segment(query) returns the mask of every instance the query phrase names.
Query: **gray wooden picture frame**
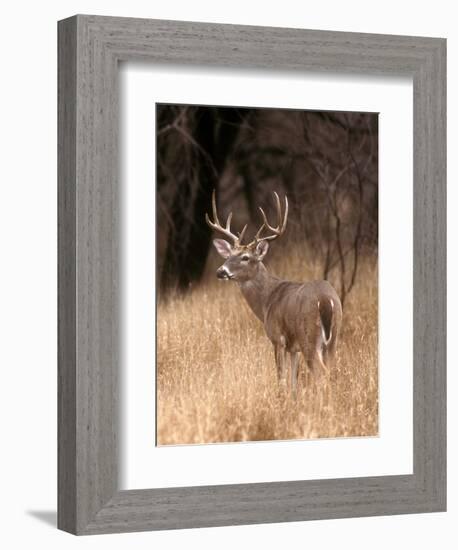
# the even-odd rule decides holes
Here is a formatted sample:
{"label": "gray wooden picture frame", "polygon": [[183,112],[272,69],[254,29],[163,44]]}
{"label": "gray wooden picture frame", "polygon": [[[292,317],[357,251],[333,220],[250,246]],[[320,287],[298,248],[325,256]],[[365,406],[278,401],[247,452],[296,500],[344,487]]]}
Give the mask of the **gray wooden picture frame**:
{"label": "gray wooden picture frame", "polygon": [[[58,146],[59,267],[58,426],[58,528],[77,534],[89,534],[293,521],[332,518],[444,511],[446,507],[446,40],[437,38],[394,36],[78,15],[58,22],[59,89]],[[413,475],[403,475],[197,487],[130,490],[118,490],[118,334],[119,330],[118,147],[118,62],[140,60],[158,63],[171,63],[279,71],[320,71],[388,75],[412,75],[414,86],[414,402]]]}

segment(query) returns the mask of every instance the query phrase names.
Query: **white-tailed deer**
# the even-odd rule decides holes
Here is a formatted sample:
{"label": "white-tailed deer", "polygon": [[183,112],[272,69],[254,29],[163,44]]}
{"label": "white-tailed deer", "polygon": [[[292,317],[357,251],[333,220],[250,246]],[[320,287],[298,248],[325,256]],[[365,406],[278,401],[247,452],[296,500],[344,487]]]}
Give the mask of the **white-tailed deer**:
{"label": "white-tailed deer", "polygon": [[[337,293],[330,283],[324,280],[300,283],[283,280],[269,274],[263,262],[269,247],[269,242],[281,236],[285,231],[288,214],[288,201],[285,195],[285,210],[282,216],[280,197],[274,192],[278,219],[276,228],[270,225],[263,209],[259,207],[263,221],[253,240],[247,244],[242,243],[247,226],[237,235],[231,232],[232,212],[228,216],[225,226],[221,225],[217,213],[215,191],[212,198],[213,220],[206,214],[206,221],[210,227],[226,236],[231,242],[218,238],[213,241],[216,250],[226,261],[217,271],[218,278],[237,282],[250,308],[263,324],[267,335],[274,347],[279,383],[286,382],[286,355],[290,353],[291,375],[291,389],[296,394],[298,373],[299,353],[303,354],[307,366],[311,369],[318,367],[327,371],[334,361],[337,343],[342,320],[342,307]],[[268,235],[262,235],[266,231],[270,231]]]}

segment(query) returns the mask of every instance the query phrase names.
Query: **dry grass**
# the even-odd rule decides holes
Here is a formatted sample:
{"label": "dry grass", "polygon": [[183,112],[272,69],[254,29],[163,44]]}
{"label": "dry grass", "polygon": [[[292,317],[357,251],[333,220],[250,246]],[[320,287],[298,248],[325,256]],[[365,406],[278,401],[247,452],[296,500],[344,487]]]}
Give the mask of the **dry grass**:
{"label": "dry grass", "polygon": [[[279,392],[272,347],[264,332],[263,327],[246,305],[235,283],[216,281],[212,268],[204,283],[186,295],[159,302],[157,322],[157,440],[159,445],[177,444],[294,439],[377,435],[378,428],[377,264],[367,258],[361,267],[357,284],[348,298],[344,313],[343,329],[336,366],[330,376],[309,377],[305,380],[303,363],[297,400]],[[307,269],[303,254],[295,252],[288,259],[269,267],[274,274],[293,280],[306,280],[317,276],[312,267]]]}

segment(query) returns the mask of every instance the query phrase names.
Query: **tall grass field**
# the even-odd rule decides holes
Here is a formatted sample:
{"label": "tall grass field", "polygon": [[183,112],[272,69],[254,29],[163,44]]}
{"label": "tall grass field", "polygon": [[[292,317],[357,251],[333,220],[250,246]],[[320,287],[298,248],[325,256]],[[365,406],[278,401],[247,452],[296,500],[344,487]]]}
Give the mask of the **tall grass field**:
{"label": "tall grass field", "polygon": [[[166,445],[323,438],[374,436],[378,434],[378,291],[376,258],[361,258],[357,281],[345,302],[342,328],[335,366],[328,374],[321,372],[305,373],[305,365],[301,356],[299,383],[296,399],[279,387],[272,345],[265,334],[263,326],[246,304],[236,283],[216,280],[213,264],[201,283],[184,294],[172,294],[158,300],[157,313],[157,445]],[[299,248],[284,258],[276,258],[267,266],[270,272],[281,278],[302,281],[320,278],[319,266],[309,262]]]}

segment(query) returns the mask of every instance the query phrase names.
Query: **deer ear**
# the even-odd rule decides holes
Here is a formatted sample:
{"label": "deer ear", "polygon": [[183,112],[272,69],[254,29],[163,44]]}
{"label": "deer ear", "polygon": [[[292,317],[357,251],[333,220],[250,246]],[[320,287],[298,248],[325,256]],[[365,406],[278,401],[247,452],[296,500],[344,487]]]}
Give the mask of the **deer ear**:
{"label": "deer ear", "polygon": [[226,241],[222,239],[215,239],[214,238],[213,243],[217,251],[222,257],[226,259],[231,255],[232,251],[231,245]]}
{"label": "deer ear", "polygon": [[267,254],[269,247],[269,245],[267,241],[261,241],[257,244],[256,251],[255,251],[258,261],[262,261],[266,254]]}

